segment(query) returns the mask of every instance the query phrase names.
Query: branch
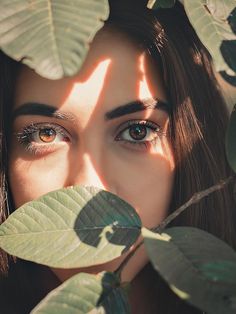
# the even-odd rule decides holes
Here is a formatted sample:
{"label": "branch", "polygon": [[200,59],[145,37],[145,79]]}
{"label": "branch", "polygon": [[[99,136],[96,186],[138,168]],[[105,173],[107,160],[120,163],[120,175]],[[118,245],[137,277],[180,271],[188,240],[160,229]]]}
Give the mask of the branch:
{"label": "branch", "polygon": [[128,262],[136,252],[144,243],[143,239],[127,257],[126,255],[126,257],[122,262],[115,272],[115,274],[117,274],[120,279],[121,277],[121,273],[126,265],[127,265]]}
{"label": "branch", "polygon": [[204,198],[208,196],[214,192],[221,189],[226,185],[230,183],[235,177],[235,175],[232,176],[224,180],[219,181],[219,183],[207,189],[194,194],[188,201],[176,210],[171,214],[162,222],[156,227],[151,229],[151,231],[160,233],[165,229],[167,225],[171,222],[185,210],[192,205],[197,203]]}

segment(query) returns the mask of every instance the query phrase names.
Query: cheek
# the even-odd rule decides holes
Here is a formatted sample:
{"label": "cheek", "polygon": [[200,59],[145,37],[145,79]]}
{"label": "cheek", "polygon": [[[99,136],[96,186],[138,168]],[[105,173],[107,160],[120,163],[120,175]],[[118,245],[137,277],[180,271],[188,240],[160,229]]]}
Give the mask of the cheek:
{"label": "cheek", "polygon": [[157,226],[167,215],[172,194],[174,175],[173,164],[161,157],[145,162],[135,162],[133,161],[122,166],[117,162],[115,169],[116,169],[116,193],[132,205],[140,215],[143,225],[149,228]]}
{"label": "cheek", "polygon": [[27,202],[37,198],[42,195],[65,186],[67,177],[67,168],[65,164],[58,162],[58,159],[54,158],[44,159],[34,160],[33,162],[27,161],[20,159],[11,159],[9,165],[9,179],[11,190],[13,196],[15,207],[17,208]]}

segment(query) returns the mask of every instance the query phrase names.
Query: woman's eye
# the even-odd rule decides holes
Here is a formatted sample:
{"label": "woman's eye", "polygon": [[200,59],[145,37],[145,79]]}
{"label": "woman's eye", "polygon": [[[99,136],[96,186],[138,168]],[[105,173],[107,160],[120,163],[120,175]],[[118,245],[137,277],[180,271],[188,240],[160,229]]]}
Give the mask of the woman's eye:
{"label": "woman's eye", "polygon": [[70,137],[67,131],[62,127],[56,124],[49,124],[39,123],[37,124],[32,124],[26,127],[20,132],[16,134],[18,139],[20,143],[26,150],[36,154],[53,151],[55,149],[56,145],[60,144],[64,142],[70,142]]}
{"label": "woman's eye", "polygon": [[143,120],[139,120],[137,121],[130,121],[124,125],[122,130],[120,131],[119,132],[115,139],[116,141],[120,141],[132,144],[145,144],[146,146],[149,144],[153,144],[154,141],[162,134],[160,126],[152,122]]}
{"label": "woman's eye", "polygon": [[44,128],[32,134],[32,139],[34,142],[41,143],[48,143],[59,142],[65,140],[65,138],[63,134],[58,133],[55,129],[51,128]]}
{"label": "woman's eye", "polygon": [[[122,136],[124,140],[135,141],[149,141],[153,140],[154,137],[156,137],[156,132],[148,127],[143,125],[140,125],[136,124],[138,125],[133,125],[131,126],[127,129],[122,132]],[[121,137],[121,134],[120,135]]]}

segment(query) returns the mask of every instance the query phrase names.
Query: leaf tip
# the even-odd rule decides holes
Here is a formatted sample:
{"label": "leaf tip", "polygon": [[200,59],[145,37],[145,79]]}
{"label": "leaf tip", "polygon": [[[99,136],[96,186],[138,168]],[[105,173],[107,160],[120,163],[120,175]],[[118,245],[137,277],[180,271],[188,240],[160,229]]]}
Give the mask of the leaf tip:
{"label": "leaf tip", "polygon": [[185,300],[189,299],[190,297],[190,295],[182,290],[178,289],[177,287],[172,284],[173,285],[170,285],[171,290],[182,299]]}

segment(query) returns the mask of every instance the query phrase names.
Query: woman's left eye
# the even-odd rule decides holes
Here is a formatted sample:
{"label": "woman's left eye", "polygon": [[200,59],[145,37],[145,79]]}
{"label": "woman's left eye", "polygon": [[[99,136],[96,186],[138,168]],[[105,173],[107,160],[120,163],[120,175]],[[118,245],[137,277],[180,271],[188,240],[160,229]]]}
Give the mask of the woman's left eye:
{"label": "woman's left eye", "polygon": [[134,121],[130,121],[124,125],[121,125],[122,129],[118,134],[115,139],[117,141],[121,141],[130,143],[135,144],[140,144],[140,143],[144,144],[151,143],[156,140],[159,135],[161,135],[161,127],[158,125],[150,121],[142,120],[132,120]]}

